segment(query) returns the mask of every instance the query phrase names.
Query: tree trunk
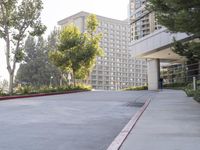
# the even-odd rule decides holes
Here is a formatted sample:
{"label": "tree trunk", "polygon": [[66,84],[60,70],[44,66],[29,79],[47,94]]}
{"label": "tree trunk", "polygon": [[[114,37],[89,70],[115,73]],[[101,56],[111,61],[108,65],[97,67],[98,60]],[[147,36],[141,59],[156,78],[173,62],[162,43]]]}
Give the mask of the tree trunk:
{"label": "tree trunk", "polygon": [[87,76],[86,83],[88,85],[89,85],[89,81],[91,72],[89,72]]}
{"label": "tree trunk", "polygon": [[61,74],[60,77],[60,87],[64,86],[63,85],[63,74]]}
{"label": "tree trunk", "polygon": [[13,73],[9,73],[9,94],[12,95],[13,93],[13,79],[14,81],[13,77],[14,79],[14,74]]}
{"label": "tree trunk", "polygon": [[76,86],[76,82],[75,75],[75,71],[73,69],[73,76],[74,88]]}
{"label": "tree trunk", "polygon": [[61,77],[60,79],[60,87],[62,87],[63,86],[62,79]]}

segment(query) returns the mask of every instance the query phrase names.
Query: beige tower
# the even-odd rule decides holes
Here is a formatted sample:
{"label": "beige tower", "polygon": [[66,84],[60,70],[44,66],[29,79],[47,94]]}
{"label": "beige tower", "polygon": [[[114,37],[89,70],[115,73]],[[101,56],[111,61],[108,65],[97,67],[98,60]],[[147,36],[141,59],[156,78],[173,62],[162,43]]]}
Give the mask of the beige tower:
{"label": "beige tower", "polygon": [[[131,86],[138,86],[145,85],[147,81],[147,65],[145,60],[141,60],[132,58],[128,50],[128,46],[130,39],[130,27],[128,21],[117,20],[96,15],[99,22],[98,32],[103,33],[103,37],[101,43],[101,47],[104,49],[105,55],[104,57],[98,57],[96,64],[91,74],[90,78],[90,82],[94,89],[109,90],[117,90],[125,88]],[[73,23],[77,25],[83,33],[86,29],[86,19],[89,13],[85,12],[81,12],[66,18],[58,22],[59,25],[64,26],[68,24]]]}
{"label": "beige tower", "polygon": [[158,23],[156,22],[154,13],[149,13],[151,12],[147,11],[145,7],[146,3],[149,0],[130,0],[129,5],[129,11],[131,34],[131,41],[134,41],[139,39],[147,35],[148,35],[158,29],[162,27],[156,24]]}

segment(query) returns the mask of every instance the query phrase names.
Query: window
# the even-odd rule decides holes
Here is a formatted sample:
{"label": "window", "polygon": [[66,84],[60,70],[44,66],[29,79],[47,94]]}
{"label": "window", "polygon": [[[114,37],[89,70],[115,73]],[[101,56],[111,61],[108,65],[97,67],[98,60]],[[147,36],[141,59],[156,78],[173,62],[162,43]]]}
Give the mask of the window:
{"label": "window", "polygon": [[92,79],[96,79],[96,76],[92,75]]}
{"label": "window", "polygon": [[98,80],[102,80],[104,78],[102,76],[98,76]]}
{"label": "window", "polygon": [[92,84],[96,84],[96,81],[92,81]]}
{"label": "window", "polygon": [[98,74],[102,74],[103,72],[102,71],[98,71]]}

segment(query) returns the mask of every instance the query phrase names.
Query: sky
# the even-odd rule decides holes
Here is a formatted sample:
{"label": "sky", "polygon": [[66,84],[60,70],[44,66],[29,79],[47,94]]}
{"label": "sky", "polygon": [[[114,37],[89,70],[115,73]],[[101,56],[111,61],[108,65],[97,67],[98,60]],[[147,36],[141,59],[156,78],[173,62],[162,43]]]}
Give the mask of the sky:
{"label": "sky", "polygon": [[[54,0],[43,0],[43,6],[44,8],[41,15],[42,22],[47,26],[47,30],[45,34],[46,35],[48,35],[53,29],[57,24],[58,21],[81,11],[84,11],[102,16],[111,18],[116,19],[123,20],[127,18],[128,6],[129,0]],[[8,74],[6,69],[5,52],[5,48],[3,47],[3,43],[0,43],[0,81],[4,79],[8,79]]]}

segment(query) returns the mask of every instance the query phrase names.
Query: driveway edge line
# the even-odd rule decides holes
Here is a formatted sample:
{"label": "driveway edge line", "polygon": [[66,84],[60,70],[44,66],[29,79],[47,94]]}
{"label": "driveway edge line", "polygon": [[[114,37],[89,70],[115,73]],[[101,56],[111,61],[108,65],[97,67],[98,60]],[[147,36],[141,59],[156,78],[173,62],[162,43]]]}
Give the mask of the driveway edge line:
{"label": "driveway edge line", "polygon": [[141,107],[131,119],[125,126],[114,140],[107,149],[108,150],[119,150],[122,145],[130,133],[133,128],[134,128],[137,123],[139,119],[142,115],[146,109],[149,105],[151,101],[149,98],[148,100],[146,100],[145,104]]}

